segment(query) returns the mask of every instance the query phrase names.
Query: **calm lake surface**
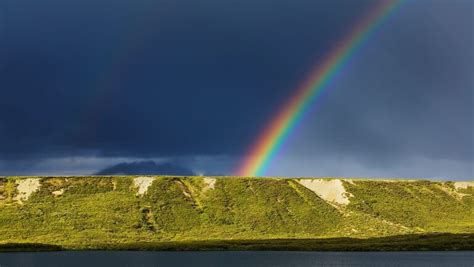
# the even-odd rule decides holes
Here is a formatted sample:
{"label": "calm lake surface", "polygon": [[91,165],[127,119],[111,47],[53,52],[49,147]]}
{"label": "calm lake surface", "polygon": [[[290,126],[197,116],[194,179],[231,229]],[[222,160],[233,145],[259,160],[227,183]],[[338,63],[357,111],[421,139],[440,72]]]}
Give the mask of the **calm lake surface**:
{"label": "calm lake surface", "polygon": [[89,251],[82,252],[49,252],[27,253],[0,253],[0,267],[21,266],[151,266],[170,266],[174,267],[187,266],[273,266],[277,267],[300,266],[390,266],[474,266],[474,252],[291,252],[287,251],[279,252],[149,252]]}

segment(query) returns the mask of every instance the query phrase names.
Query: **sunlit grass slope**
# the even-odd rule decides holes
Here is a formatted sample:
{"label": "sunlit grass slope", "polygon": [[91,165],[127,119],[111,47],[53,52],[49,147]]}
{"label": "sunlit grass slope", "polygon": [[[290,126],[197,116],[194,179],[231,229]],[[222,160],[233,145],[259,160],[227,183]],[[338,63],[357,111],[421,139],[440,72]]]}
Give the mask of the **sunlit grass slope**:
{"label": "sunlit grass slope", "polygon": [[[210,242],[240,240],[347,238],[368,238],[437,233],[467,234],[471,241],[474,233],[474,182],[441,182],[414,180],[318,179],[288,179],[225,177],[154,177],[118,176],[111,177],[0,177],[0,244],[28,243],[57,245],[69,249],[96,248],[127,248],[127,244],[141,244],[145,247],[149,244],[176,244],[172,242]],[[141,248],[134,246],[128,248]]]}

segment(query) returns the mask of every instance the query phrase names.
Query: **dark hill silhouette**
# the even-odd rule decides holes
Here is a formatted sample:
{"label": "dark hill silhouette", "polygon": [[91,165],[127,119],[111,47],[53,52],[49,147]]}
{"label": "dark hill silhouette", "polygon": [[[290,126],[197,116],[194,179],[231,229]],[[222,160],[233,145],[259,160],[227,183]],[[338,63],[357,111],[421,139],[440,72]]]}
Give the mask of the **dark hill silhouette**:
{"label": "dark hill silhouette", "polygon": [[97,172],[96,175],[168,175],[191,176],[196,174],[188,168],[172,163],[163,163],[159,164],[153,161],[138,161],[136,162],[126,162],[117,164],[106,168]]}

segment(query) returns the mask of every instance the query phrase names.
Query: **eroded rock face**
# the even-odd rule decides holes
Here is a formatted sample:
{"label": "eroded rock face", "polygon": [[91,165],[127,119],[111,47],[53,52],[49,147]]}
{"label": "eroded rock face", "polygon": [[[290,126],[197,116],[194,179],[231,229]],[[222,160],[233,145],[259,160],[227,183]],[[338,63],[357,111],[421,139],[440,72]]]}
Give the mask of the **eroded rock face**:
{"label": "eroded rock face", "polygon": [[210,189],[214,189],[215,187],[216,179],[214,178],[205,177],[204,179],[203,177],[204,185],[205,183],[204,191],[206,191]]}
{"label": "eroded rock face", "polygon": [[13,199],[18,201],[21,202],[27,200],[34,192],[38,191],[41,185],[40,180],[39,178],[29,178],[25,179],[21,179],[16,181],[17,186],[16,188],[18,193],[17,194]]}
{"label": "eroded rock face", "polygon": [[454,186],[456,190],[461,189],[467,189],[469,187],[474,187],[474,182],[456,182],[455,181]]}
{"label": "eroded rock face", "polygon": [[5,184],[6,184],[5,180],[1,179],[0,180],[0,200],[3,200],[7,198],[5,191]]}
{"label": "eroded rock face", "polygon": [[51,193],[55,196],[59,196],[62,195],[65,191],[65,189],[59,189],[61,190],[54,191]]}
{"label": "eroded rock face", "polygon": [[137,195],[139,195],[141,196],[145,194],[155,179],[154,177],[137,177],[133,179],[133,183],[134,187],[138,188]]}
{"label": "eroded rock face", "polygon": [[302,185],[310,190],[314,192],[320,197],[326,201],[338,204],[345,205],[350,203],[348,196],[350,195],[345,189],[341,180],[339,179],[326,180],[322,179],[304,179],[297,181]]}

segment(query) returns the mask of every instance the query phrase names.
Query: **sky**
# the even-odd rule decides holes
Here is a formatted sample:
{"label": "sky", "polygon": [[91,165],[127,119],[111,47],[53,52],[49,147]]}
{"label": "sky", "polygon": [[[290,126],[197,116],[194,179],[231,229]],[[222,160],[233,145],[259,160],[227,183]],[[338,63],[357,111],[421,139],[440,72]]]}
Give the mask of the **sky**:
{"label": "sky", "polygon": [[[232,174],[260,133],[281,108],[308,74],[377,2],[373,0],[298,0],[294,1],[272,0],[201,0],[146,0],[142,1],[120,0],[1,0],[0,5],[0,175],[88,175],[115,164],[148,161],[181,165],[198,174]],[[326,91],[292,134],[268,170],[268,176],[406,177],[462,180],[473,179],[474,151],[473,131],[474,51],[474,2],[469,0],[409,0],[404,3],[370,38]]]}

